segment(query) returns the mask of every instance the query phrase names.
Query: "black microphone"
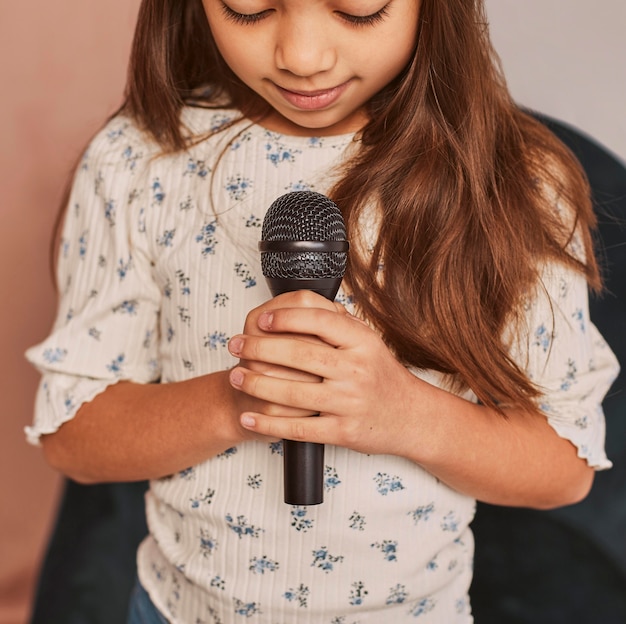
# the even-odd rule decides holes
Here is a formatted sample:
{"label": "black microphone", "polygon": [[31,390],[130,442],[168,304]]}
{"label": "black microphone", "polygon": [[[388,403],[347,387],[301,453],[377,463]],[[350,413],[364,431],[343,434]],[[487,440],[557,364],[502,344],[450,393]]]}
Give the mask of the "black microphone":
{"label": "black microphone", "polygon": [[[298,290],[310,290],[322,295],[330,300],[334,300],[345,273],[349,245],[342,215],[336,204],[326,196],[312,191],[295,191],[281,196],[272,203],[264,218],[259,246],[263,274],[273,296]],[[284,440],[284,503],[295,505],[315,505],[323,502],[324,448],[322,444]]]}

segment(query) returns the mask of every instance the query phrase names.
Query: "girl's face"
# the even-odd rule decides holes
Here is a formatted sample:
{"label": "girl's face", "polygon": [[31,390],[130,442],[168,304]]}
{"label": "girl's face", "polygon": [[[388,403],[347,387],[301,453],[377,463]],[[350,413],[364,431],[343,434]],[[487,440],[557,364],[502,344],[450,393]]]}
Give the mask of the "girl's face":
{"label": "girl's face", "polygon": [[420,0],[202,0],[215,42],[225,61],[240,80],[271,105],[274,112],[262,122],[268,129],[289,134],[327,136],[357,131],[367,122],[365,103],[399,74],[412,57],[415,46]]}

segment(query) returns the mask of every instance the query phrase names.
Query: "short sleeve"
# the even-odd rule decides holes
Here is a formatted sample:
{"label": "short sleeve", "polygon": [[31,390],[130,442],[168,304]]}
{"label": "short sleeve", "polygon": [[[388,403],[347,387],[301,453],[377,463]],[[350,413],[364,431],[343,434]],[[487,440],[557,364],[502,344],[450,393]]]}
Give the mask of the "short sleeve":
{"label": "short sleeve", "polygon": [[539,286],[534,295],[526,304],[526,327],[519,337],[512,351],[512,357],[542,392],[538,405],[557,434],[576,445],[579,456],[595,469],[606,469],[612,466],[605,453],[605,419],[601,403],[619,372],[617,359],[589,318],[587,282],[582,274],[559,263],[549,263],[543,269]]}
{"label": "short sleeve", "polygon": [[42,374],[35,402],[34,424],[26,429],[27,439],[36,445],[41,435],[55,432],[63,423],[73,418],[79,407],[109,386],[121,380],[149,383],[159,379],[158,337],[159,291],[154,281],[142,223],[143,170],[148,160],[148,147],[128,120],[118,117],[113,120],[93,139],[76,173],[65,216],[57,266],[57,286],[59,293],[57,316],[50,334],[43,342],[29,349],[25,356]]}

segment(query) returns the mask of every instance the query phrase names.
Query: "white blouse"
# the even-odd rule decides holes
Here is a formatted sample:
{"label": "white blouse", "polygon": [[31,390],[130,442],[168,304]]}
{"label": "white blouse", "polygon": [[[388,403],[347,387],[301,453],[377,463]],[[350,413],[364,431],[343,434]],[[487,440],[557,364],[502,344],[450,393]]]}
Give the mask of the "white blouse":
{"label": "white blouse", "polygon": [[[118,116],[94,138],[77,173],[64,226],[58,270],[60,298],[57,320],[49,337],[26,353],[28,358],[42,373],[33,426],[26,430],[32,444],[73,418],[79,406],[119,380],[169,383],[229,368],[237,363],[227,350],[228,338],[242,330],[246,313],[271,297],[261,273],[257,244],[265,211],[276,197],[292,190],[312,189],[325,194],[333,184],[333,171],[353,144],[353,136],[310,138],[285,136],[242,121],[182,153],[159,157],[157,147],[126,118]],[[138,575],[157,607],[176,624],[255,622],[260,624],[305,623],[347,624],[419,622],[445,624],[472,623],[468,594],[474,546],[470,529],[475,500],[455,492],[410,461],[392,456],[370,456],[328,445],[325,452],[325,503],[307,508],[283,503],[281,443],[245,442],[205,462],[151,483],[145,502],[150,533],[138,551]],[[600,403],[619,370],[614,356],[589,320],[585,279],[560,265],[546,266],[543,289],[527,304],[529,333],[518,338],[513,355],[545,391],[541,406],[550,424],[596,469],[610,467],[604,452],[604,418]],[[236,115],[233,111],[186,108],[182,117],[194,134],[221,127]],[[414,372],[434,384],[442,381],[437,374]],[[337,299],[351,307],[350,298],[341,290]]]}

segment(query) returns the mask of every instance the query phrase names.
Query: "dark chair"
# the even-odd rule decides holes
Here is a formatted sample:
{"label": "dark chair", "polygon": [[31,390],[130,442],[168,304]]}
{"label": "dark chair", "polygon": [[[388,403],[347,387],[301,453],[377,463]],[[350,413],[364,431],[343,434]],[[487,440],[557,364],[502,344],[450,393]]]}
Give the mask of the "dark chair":
{"label": "dark chair", "polygon": [[144,510],[144,496],[147,486],[146,482],[92,485],[88,486],[66,480],[56,523],[40,575],[31,624],[125,624],[130,594],[136,575],[135,553],[140,542],[147,533]]}
{"label": "dark chair", "polygon": [[[615,464],[614,470],[598,474],[591,495],[582,504],[551,512],[503,508],[480,504],[473,527],[476,538],[475,576],[471,594],[477,624],[624,624],[626,618],[626,401],[624,370],[605,401],[608,452]],[[55,527],[42,568],[31,624],[123,624],[135,574],[135,550],[146,532],[143,504],[146,483],[85,486],[67,481]],[[607,294],[591,302],[592,318],[626,366],[626,168],[601,146],[570,127],[548,118],[540,117],[578,156],[590,179],[600,220],[600,231],[607,274]]]}
{"label": "dark chair", "polygon": [[[607,425],[607,451],[614,464],[613,470],[598,473],[590,495],[581,504],[548,512],[497,507],[479,503],[474,528],[476,542],[475,574],[471,592],[476,624],[624,624],[626,620],[626,396],[625,389],[626,369],[622,371],[604,402]],[[626,368],[626,166],[600,145],[573,128],[546,116],[538,116],[578,157],[590,180],[599,221],[600,256],[605,269],[606,293],[590,301],[592,319]]]}

